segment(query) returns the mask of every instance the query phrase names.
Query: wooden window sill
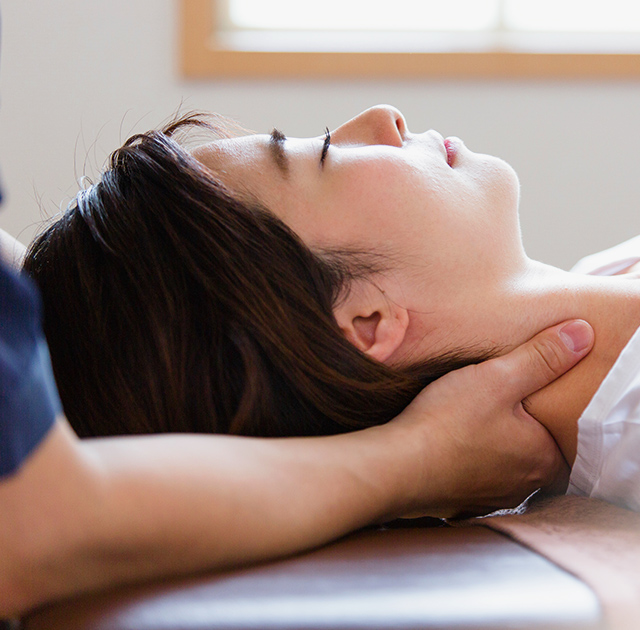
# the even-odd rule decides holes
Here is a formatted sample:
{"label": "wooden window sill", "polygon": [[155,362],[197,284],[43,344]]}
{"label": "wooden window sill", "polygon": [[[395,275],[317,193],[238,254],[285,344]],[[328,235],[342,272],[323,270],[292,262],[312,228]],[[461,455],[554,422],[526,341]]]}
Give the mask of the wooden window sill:
{"label": "wooden window sill", "polygon": [[473,50],[455,51],[441,49],[430,51],[387,50],[383,52],[323,50],[276,50],[272,45],[250,50],[230,45],[222,38],[216,38],[215,5],[211,0],[180,0],[180,38],[181,58],[180,65],[183,76],[196,79],[217,78],[394,78],[399,79],[422,78],[567,79],[640,79],[640,41],[633,49],[634,40],[614,52],[591,51],[587,52],[561,51],[546,48],[520,50],[513,47],[498,50],[480,46]]}

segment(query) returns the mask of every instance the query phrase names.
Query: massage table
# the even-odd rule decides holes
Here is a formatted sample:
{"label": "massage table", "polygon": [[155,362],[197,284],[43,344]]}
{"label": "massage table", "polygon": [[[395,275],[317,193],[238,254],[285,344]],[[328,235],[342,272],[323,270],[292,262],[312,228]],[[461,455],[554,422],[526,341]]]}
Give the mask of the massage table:
{"label": "massage table", "polygon": [[[285,559],[235,570],[174,579],[85,596],[41,608],[22,621],[21,630],[353,630],[455,629],[636,630],[640,627],[640,515],[593,500],[574,497],[560,497],[535,504],[520,514],[511,513],[451,525],[432,519],[362,530],[319,549]],[[606,560],[611,552],[615,561]]]}

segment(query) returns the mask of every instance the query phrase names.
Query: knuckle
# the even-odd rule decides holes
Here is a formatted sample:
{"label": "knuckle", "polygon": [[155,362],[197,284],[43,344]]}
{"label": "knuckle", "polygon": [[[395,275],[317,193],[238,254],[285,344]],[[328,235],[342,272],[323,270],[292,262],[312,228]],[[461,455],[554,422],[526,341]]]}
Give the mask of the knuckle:
{"label": "knuckle", "polygon": [[491,366],[491,370],[490,374],[492,378],[492,381],[498,385],[502,385],[506,381],[510,379],[513,375],[513,371],[510,365],[506,364],[502,362],[493,362]]}
{"label": "knuckle", "polygon": [[511,384],[518,378],[512,367],[505,363],[498,361],[490,361],[483,364],[484,384],[486,391],[496,398],[500,399],[502,394],[508,393],[511,388]]}
{"label": "knuckle", "polygon": [[469,366],[475,370],[476,379],[485,381],[488,386],[496,383],[500,383],[504,377],[508,376],[509,370],[505,369],[501,361],[490,360],[483,363]]}
{"label": "knuckle", "polygon": [[552,377],[563,371],[564,363],[564,354],[557,344],[549,341],[540,341],[533,344],[534,359],[545,373],[546,376]]}

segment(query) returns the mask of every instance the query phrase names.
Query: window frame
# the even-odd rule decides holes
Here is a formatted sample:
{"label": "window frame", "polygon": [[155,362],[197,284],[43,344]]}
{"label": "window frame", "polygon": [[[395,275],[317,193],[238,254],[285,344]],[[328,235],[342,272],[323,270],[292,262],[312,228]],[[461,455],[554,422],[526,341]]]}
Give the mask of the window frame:
{"label": "window frame", "polygon": [[396,52],[270,51],[240,50],[231,48],[215,37],[217,31],[216,0],[179,0],[180,44],[180,69],[183,77],[193,79],[250,78],[385,79],[409,79],[424,78],[447,79],[567,79],[640,79],[640,52],[556,52],[504,50],[483,50],[459,52]]}

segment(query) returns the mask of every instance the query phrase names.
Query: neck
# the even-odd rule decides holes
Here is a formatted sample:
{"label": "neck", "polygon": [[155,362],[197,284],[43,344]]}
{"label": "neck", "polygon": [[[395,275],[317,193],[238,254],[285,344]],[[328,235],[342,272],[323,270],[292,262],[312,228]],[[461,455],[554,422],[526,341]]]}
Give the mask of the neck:
{"label": "neck", "polygon": [[[529,338],[538,330],[567,319],[579,318],[588,321],[595,330],[595,344],[593,350],[584,360],[562,377],[528,398],[526,409],[552,433],[570,467],[575,460],[577,448],[577,423],[582,413],[628,341],[640,324],[640,281],[623,276],[603,277],[587,276],[566,272],[531,261],[526,270],[509,291],[506,300],[512,300],[512,312],[520,312],[520,322],[525,321]],[[521,342],[525,338],[513,340]]]}

